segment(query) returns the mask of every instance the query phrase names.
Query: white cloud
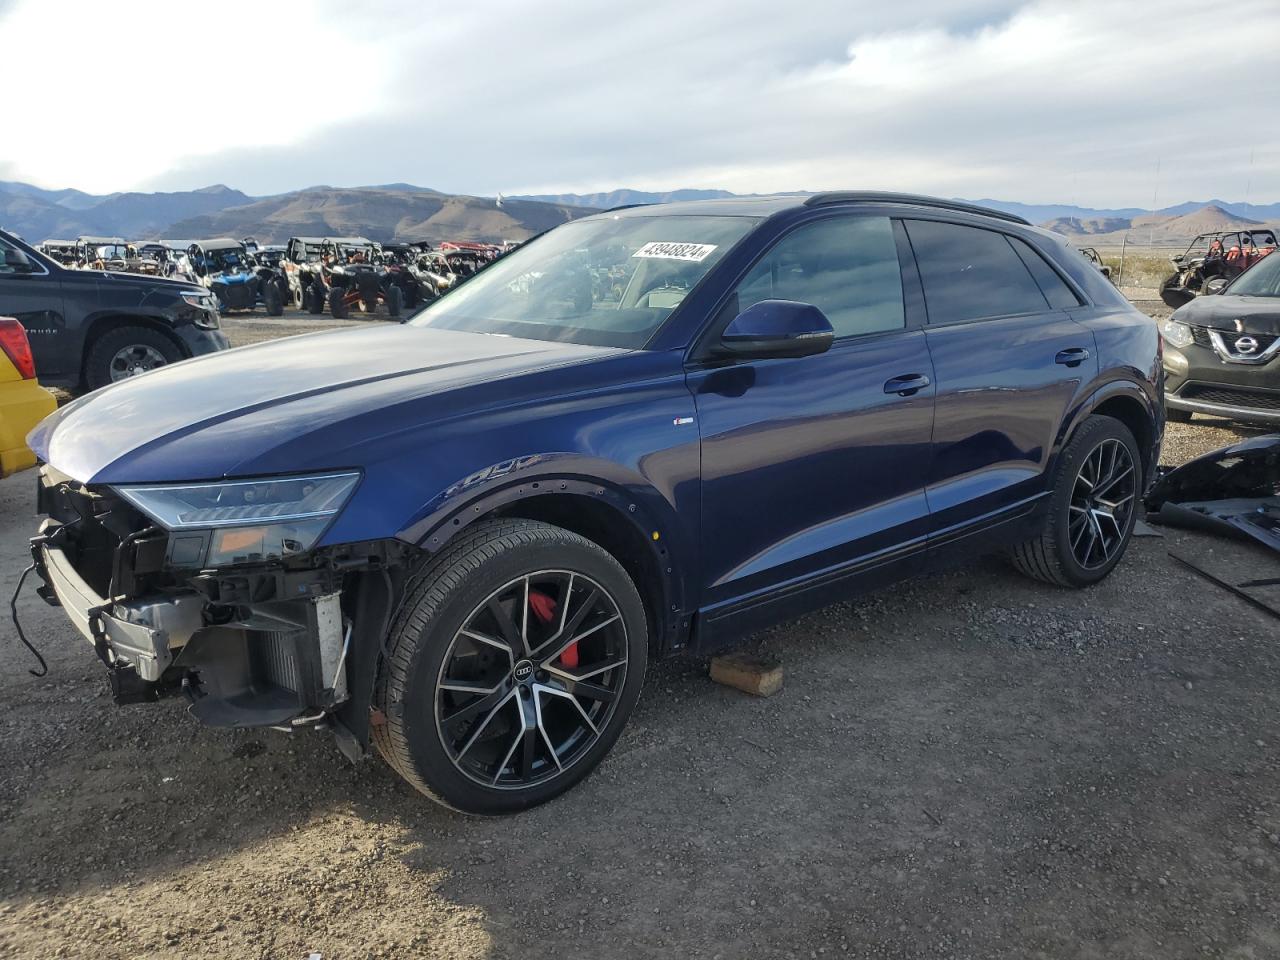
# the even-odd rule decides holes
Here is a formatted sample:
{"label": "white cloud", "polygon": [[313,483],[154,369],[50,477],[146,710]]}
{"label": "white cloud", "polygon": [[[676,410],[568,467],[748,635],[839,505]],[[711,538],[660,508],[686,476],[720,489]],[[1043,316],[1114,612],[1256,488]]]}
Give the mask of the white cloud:
{"label": "white cloud", "polygon": [[[953,2],[929,0],[886,9],[882,3],[818,0],[785,8],[773,0],[658,0],[627,7],[582,1],[531,4],[506,0],[428,8],[412,3],[290,5],[222,0],[215,9],[166,3],[160,15],[137,3],[108,12],[28,0],[0,21],[0,55],[26,51],[21,72],[50,78],[60,105],[23,106],[10,120],[1,160],[11,176],[98,190],[141,184],[182,189],[220,180],[257,194],[323,182],[348,185],[405,180],[452,191],[482,193],[717,185],[742,191],[861,186],[1016,199],[1128,206],[1148,203],[1158,186],[1161,203],[1193,198],[1280,200],[1280,126],[1273,121],[1280,81],[1272,67],[1280,6],[1257,4],[1242,17],[1217,17],[1206,34],[1202,2]],[[85,76],[126,87],[155,74],[172,90],[142,117],[126,95],[103,103]],[[50,49],[59,35],[58,65],[40,63]],[[206,82],[226,95],[196,92]]]}
{"label": "white cloud", "polygon": [[[375,36],[318,13],[312,5],[298,2],[141,3],[117,4],[67,0],[19,0],[0,22],[0,61],[11,84],[26,95],[6,97],[3,157],[8,175],[51,187],[73,186],[93,192],[125,189],[167,174],[179,158],[207,158],[249,145],[280,146],[298,142],[319,131],[365,113],[368,89],[381,89],[389,84]],[[349,59],[360,64],[361,82],[349,85],[333,68],[310,68],[303,89],[290,85],[287,71],[297,65],[333,63]]]}

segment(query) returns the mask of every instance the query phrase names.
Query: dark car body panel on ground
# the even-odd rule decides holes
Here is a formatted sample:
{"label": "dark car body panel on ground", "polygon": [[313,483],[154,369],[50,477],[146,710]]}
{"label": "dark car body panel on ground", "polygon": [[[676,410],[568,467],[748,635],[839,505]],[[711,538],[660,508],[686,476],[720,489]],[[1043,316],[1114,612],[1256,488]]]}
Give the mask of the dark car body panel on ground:
{"label": "dark car body panel on ground", "polygon": [[217,314],[186,302],[181,294],[204,292],[193,284],[156,277],[65,268],[14,236],[0,232],[0,240],[21,249],[38,269],[29,274],[0,273],[0,315],[15,316],[26,328],[42,383],[72,388],[82,384],[86,351],[95,337],[116,325],[144,326],[162,332],[186,358],[227,349],[228,343],[218,324]]}
{"label": "dark car body panel on ground", "polygon": [[[1095,412],[1113,417],[1133,432],[1146,477],[1157,460],[1163,424],[1159,338],[1153,321],[1132,309],[1106,279],[1056,237],[1012,218],[943,202],[858,195],[828,198],[714,201],[617,210],[575,222],[667,217],[661,246],[681,246],[680,217],[752,218],[637,350],[431,327],[434,305],[408,325],[295,338],[154,372],[66,407],[32,434],[33,449],[57,471],[89,489],[339,471],[359,472],[359,484],[312,549],[356,579],[355,621],[394,596],[396,551],[436,557],[479,522],[501,515],[560,524],[606,545],[638,585],[656,654],[692,646],[705,651],[805,609],[953,559],[1023,541],[1043,526],[1057,458],[1077,427]],[[798,274],[782,252],[823,230],[846,230],[877,257],[865,281],[881,300],[850,304],[830,348],[814,354],[735,358],[716,347],[757,276],[779,291]],[[351,653],[352,701],[338,717],[363,746],[379,652],[378,625],[357,621]],[[993,279],[954,294],[947,284],[972,267]],[[486,271],[517,270],[544,237]],[[437,301],[446,308],[475,294],[484,276]]]}

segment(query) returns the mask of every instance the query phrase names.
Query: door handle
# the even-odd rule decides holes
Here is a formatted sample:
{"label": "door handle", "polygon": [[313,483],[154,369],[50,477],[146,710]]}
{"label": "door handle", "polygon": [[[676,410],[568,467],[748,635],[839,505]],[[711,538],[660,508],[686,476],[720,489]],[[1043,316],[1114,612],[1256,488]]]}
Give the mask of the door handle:
{"label": "door handle", "polygon": [[905,397],[912,396],[920,390],[931,385],[930,377],[920,374],[909,374],[895,377],[890,379],[884,383],[884,393],[889,394],[895,394]]}
{"label": "door handle", "polygon": [[1088,349],[1076,347],[1063,350],[1057,353],[1055,360],[1056,363],[1071,367],[1075,367],[1079,365],[1090,357]]}

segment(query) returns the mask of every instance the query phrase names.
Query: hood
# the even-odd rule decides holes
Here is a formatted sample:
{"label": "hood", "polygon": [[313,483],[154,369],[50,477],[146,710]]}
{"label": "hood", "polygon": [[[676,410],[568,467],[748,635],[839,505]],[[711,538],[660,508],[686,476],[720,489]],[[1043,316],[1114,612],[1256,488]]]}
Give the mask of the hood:
{"label": "hood", "polygon": [[1172,318],[1180,322],[1232,332],[1266,333],[1280,335],[1280,298],[1218,294],[1198,297],[1173,312]]}
{"label": "hood", "polygon": [[208,355],[104,387],[61,408],[33,430],[27,442],[42,460],[82,483],[157,482],[199,480],[367,465],[349,462],[353,445],[376,446],[378,431],[403,432],[406,423],[423,425],[472,407],[498,403],[509,395],[500,381],[548,368],[626,352],[621,350],[407,326],[386,326],[371,329],[305,335]]}
{"label": "hood", "polygon": [[162,291],[176,295],[182,292],[205,292],[198,287],[187,281],[169,279],[156,276],[106,271],[74,270],[66,269],[58,276],[61,281],[101,283],[105,281],[114,286],[137,289],[139,291]]}

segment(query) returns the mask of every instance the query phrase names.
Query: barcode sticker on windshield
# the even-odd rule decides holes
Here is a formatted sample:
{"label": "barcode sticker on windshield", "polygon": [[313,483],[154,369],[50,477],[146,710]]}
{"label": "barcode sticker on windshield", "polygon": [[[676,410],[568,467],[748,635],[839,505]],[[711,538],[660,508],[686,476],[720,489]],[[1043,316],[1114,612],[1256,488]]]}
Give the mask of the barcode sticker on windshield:
{"label": "barcode sticker on windshield", "polygon": [[632,256],[636,258],[650,258],[669,259],[693,262],[700,262],[705,259],[716,249],[716,245],[670,242],[649,242],[637,250]]}

